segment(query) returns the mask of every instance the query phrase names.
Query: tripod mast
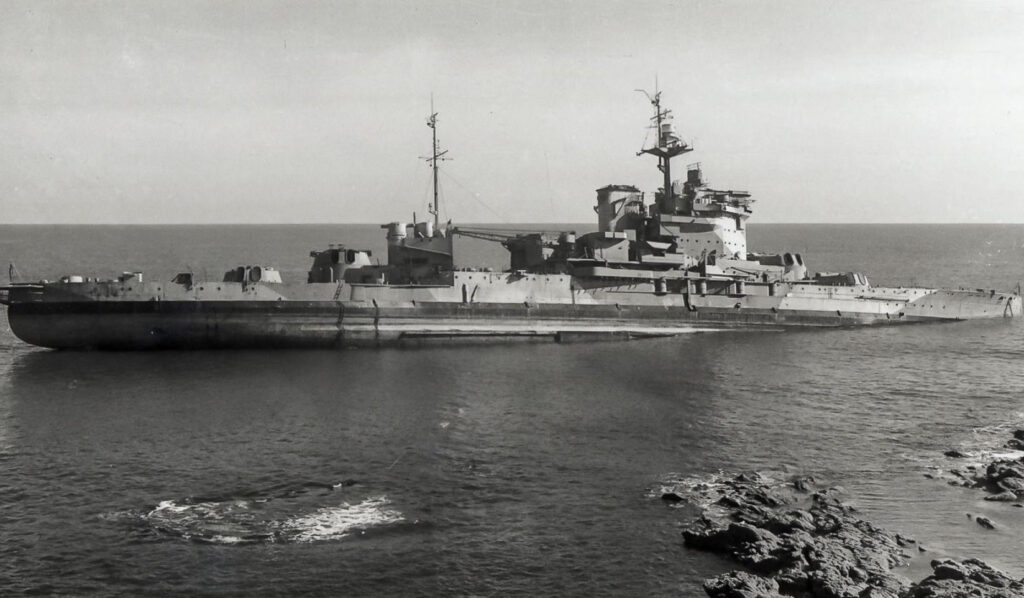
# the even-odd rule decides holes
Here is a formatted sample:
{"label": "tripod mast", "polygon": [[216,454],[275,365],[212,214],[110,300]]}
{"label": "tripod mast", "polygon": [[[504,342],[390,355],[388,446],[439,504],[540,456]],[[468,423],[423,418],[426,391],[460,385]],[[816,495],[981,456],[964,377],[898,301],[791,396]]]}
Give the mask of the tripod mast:
{"label": "tripod mast", "polygon": [[658,168],[663,174],[663,190],[666,201],[670,201],[672,197],[670,160],[674,156],[691,151],[694,149],[681,140],[672,129],[670,110],[662,110],[660,102],[661,92],[656,90],[653,95],[643,90],[637,90],[645,94],[654,108],[655,113],[651,120],[654,122],[657,138],[655,146],[641,150],[637,155],[646,153],[659,157]]}

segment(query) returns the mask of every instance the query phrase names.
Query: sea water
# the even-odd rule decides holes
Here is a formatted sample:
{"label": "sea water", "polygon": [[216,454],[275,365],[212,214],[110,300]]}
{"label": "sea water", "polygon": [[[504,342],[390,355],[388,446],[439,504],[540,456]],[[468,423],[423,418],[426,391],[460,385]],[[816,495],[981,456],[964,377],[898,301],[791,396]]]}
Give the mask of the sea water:
{"label": "sea water", "polygon": [[[687,480],[712,484],[719,476],[754,470],[779,478],[811,474],[820,485],[839,486],[867,520],[915,538],[928,550],[904,573],[911,579],[925,574],[930,557],[978,557],[1017,576],[1024,576],[1024,509],[983,500],[984,492],[950,485],[948,449],[956,448],[979,460],[1000,451],[1014,429],[1024,427],[1024,319],[848,329],[710,333],[623,343],[497,345],[376,350],[113,353],[48,351],[17,341],[0,315],[0,594],[94,595],[701,595],[701,579],[736,566],[682,545],[679,529],[698,514],[695,506],[672,507],[659,500],[661,489]],[[289,279],[304,279],[309,251],[337,241],[384,255],[383,231],[374,225],[309,226],[0,227],[0,263],[13,262],[25,278],[54,280],[64,274],[110,277],[129,269],[164,280],[183,270],[214,278],[238,264],[276,264]],[[1011,289],[1024,277],[1024,225],[753,225],[749,233],[751,249],[800,251],[813,271],[864,271],[875,284]],[[501,267],[501,247],[469,241],[458,245],[458,264]],[[987,531],[972,520],[982,514],[997,527]]]}

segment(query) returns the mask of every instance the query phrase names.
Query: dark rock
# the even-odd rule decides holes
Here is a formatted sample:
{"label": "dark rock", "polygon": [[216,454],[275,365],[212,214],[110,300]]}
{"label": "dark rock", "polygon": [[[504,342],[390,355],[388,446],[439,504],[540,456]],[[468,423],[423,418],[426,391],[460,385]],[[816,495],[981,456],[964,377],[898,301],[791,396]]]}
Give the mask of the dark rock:
{"label": "dark rock", "polygon": [[866,587],[858,594],[858,598],[899,598],[909,590],[910,586],[910,582],[906,579],[900,576],[888,575],[873,575],[868,578]]}
{"label": "dark rock", "polygon": [[1005,477],[996,484],[1000,489],[1016,493],[1024,497],[1024,478],[1016,477]]}
{"label": "dark rock", "polygon": [[950,559],[932,560],[933,574],[914,586],[905,594],[905,598],[956,598],[968,596],[986,598],[1024,598],[1024,580],[1016,580],[976,559],[969,559],[959,562]]}
{"label": "dark rock", "polygon": [[986,517],[980,516],[975,519],[975,520],[979,525],[985,528],[990,529],[995,529],[994,523]]}
{"label": "dark rock", "polygon": [[1024,450],[1024,440],[1015,438],[1008,440],[1005,446],[1008,448],[1016,450]]}
{"label": "dark rock", "polygon": [[889,591],[885,589],[868,586],[862,590],[857,596],[857,598],[901,598],[900,594]]}
{"label": "dark rock", "polygon": [[852,585],[850,580],[838,569],[831,567],[826,567],[821,569],[815,570],[810,573],[810,584],[811,594],[816,598],[847,598],[848,594],[847,590]]}
{"label": "dark rock", "polygon": [[[856,517],[854,509],[840,500],[836,488],[812,493],[810,509],[782,509],[770,507],[791,502],[762,482],[756,484],[746,479],[735,478],[729,484],[731,490],[718,501],[718,505],[730,507],[729,516],[716,520],[703,515],[683,532],[684,542],[692,547],[726,554],[751,570],[773,579],[779,591],[789,595],[811,594],[816,597],[847,597],[860,595],[880,597],[895,596],[907,584],[889,570],[907,562],[901,548],[913,540],[890,533]],[[720,588],[720,580],[712,587]]]}
{"label": "dark rock", "polygon": [[810,591],[810,580],[808,574],[805,570],[807,564],[804,560],[802,563],[782,570],[774,575],[774,580],[777,582],[780,592],[790,595],[801,595]]}
{"label": "dark rock", "polygon": [[985,477],[988,481],[993,483],[1001,481],[1007,478],[1024,478],[1024,465],[1018,461],[1004,460],[999,460],[989,464],[986,469],[985,473]]}
{"label": "dark rock", "polygon": [[[1024,580],[1015,580],[979,561],[932,560],[933,575],[915,586],[892,570],[908,562],[903,548],[916,542],[912,539],[887,531],[857,517],[853,508],[841,502],[834,490],[814,492],[808,509],[770,509],[769,502],[788,503],[765,480],[746,477],[728,481],[730,489],[719,504],[732,507],[729,513],[711,517],[707,511],[682,533],[687,546],[726,554],[750,571],[728,573],[705,581],[704,588],[709,596],[728,598],[798,596],[818,598],[948,598],[973,596],[997,598],[1024,598]],[[995,524],[980,515],[975,520],[981,525],[992,528]]]}
{"label": "dark rock", "polygon": [[756,504],[740,504],[732,513],[732,518],[738,521],[751,523],[756,525],[760,525],[774,516],[775,512],[773,509]]}
{"label": "dark rock", "polygon": [[[959,468],[950,470],[951,474],[963,481],[948,481],[952,485],[960,485],[964,487],[971,487],[982,488],[994,494],[999,494],[1005,491],[1012,491],[1020,498],[1024,498],[1024,457],[1013,459],[998,459],[979,467],[975,465],[965,465]],[[1006,446],[1013,449],[1024,451],[1024,430],[1016,430],[1013,437],[1007,441]],[[947,457],[956,458],[970,456],[956,449],[951,449],[944,452]],[[1010,500],[1007,496],[992,499],[999,501]]]}
{"label": "dark rock", "polygon": [[713,552],[729,552],[733,545],[732,540],[725,532],[725,528],[718,523],[703,516],[682,532],[684,543],[688,546]]}
{"label": "dark rock", "polygon": [[1018,500],[1018,496],[1013,492],[1008,491],[1004,491],[997,494],[992,495],[984,497],[984,500],[988,501],[999,502],[1013,502]]}
{"label": "dark rock", "polygon": [[683,496],[680,495],[675,492],[666,492],[661,495],[661,499],[669,502],[676,503],[685,500]]}
{"label": "dark rock", "polygon": [[797,477],[792,480],[792,484],[794,489],[800,492],[810,492],[813,488],[815,484],[815,479],[811,476],[803,476],[801,477]]}
{"label": "dark rock", "polygon": [[732,571],[704,581],[703,587],[708,596],[712,598],[783,598],[779,592],[779,586],[774,580],[754,575],[744,572]]}
{"label": "dark rock", "polygon": [[758,572],[771,573],[786,565],[791,559],[791,551],[782,546],[778,537],[770,531],[747,523],[735,522],[723,526],[705,518],[697,524],[683,531],[684,542],[689,546],[714,552],[727,553],[739,562]]}
{"label": "dark rock", "polygon": [[746,523],[731,523],[725,531],[729,537],[733,546],[741,546],[745,544],[753,544],[760,543],[770,545],[777,544],[778,538],[771,532]]}
{"label": "dark rock", "polygon": [[949,559],[944,560],[934,560],[930,563],[933,570],[933,577],[940,580],[948,579],[957,580],[961,580],[966,579],[967,574],[959,563]]}
{"label": "dark rock", "polygon": [[783,513],[777,514],[773,517],[763,520],[764,526],[775,534],[784,534],[799,530],[807,532],[813,532],[816,528],[814,518],[812,514],[805,510],[795,509]]}
{"label": "dark rock", "polygon": [[768,507],[778,507],[789,502],[775,493],[768,488],[752,488],[748,489],[746,499],[754,501]]}

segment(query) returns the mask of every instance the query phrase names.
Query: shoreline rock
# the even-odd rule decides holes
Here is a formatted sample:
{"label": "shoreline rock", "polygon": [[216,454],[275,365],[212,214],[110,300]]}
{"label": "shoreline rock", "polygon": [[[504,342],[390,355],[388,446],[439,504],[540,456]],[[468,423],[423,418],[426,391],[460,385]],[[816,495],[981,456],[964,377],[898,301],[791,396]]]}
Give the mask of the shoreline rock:
{"label": "shoreline rock", "polygon": [[[915,540],[878,527],[858,517],[855,509],[839,500],[834,489],[814,491],[806,478],[786,487],[756,474],[735,476],[722,482],[719,498],[682,532],[684,543],[691,548],[723,554],[745,567],[747,571],[734,571],[705,580],[704,591],[713,598],[743,598],[789,596],[816,598],[950,598],[957,596],[1024,598],[1024,580],[1015,580],[980,561],[970,559],[960,562],[948,558],[932,561],[933,574],[916,585],[894,571],[912,558],[905,550],[918,544]],[[665,500],[688,499],[686,490],[663,493]],[[810,503],[806,508],[797,507],[797,503]]]}
{"label": "shoreline rock", "polygon": [[1024,595],[1024,580],[1015,580],[1003,573],[976,559],[966,559],[960,562],[949,558],[931,561],[933,574],[912,587],[902,598],[952,598],[961,596],[998,597],[1012,598]]}
{"label": "shoreline rock", "polygon": [[[992,494],[984,500],[1003,502],[1024,502],[1024,455],[1017,457],[1006,458],[1005,456],[994,459],[982,465],[967,464],[950,470],[951,474],[957,477],[960,481],[950,483],[967,487],[981,488]],[[1017,451],[1024,451],[1024,429],[1014,430],[1012,437],[1004,444],[1006,448]],[[952,448],[943,453],[948,459],[968,459],[971,455]]]}

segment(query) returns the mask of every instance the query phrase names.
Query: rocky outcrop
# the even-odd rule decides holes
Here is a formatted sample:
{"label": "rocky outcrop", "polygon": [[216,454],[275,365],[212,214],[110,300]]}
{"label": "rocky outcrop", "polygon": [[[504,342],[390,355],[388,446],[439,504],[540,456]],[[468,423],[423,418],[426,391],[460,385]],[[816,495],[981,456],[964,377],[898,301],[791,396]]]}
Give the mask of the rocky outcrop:
{"label": "rocky outcrop", "polygon": [[[992,494],[986,500],[1002,502],[1024,502],[1024,455],[1017,457],[1004,454],[987,463],[966,463],[949,470],[957,479],[952,483],[963,486],[981,488]],[[1016,430],[1004,446],[1015,451],[1024,451],[1024,430]],[[971,459],[970,454],[953,449],[943,453],[947,458],[960,460]]]}
{"label": "rocky outcrop", "polygon": [[914,586],[905,594],[905,598],[957,598],[966,596],[984,598],[1012,598],[1024,596],[1024,580],[1015,580],[976,559],[968,559],[959,562],[949,559],[931,561],[933,574]]}
{"label": "rocky outcrop", "polygon": [[[808,595],[832,598],[851,596],[896,596],[908,586],[907,582],[889,572],[892,568],[907,563],[904,547],[914,541],[881,529],[857,517],[853,508],[840,502],[831,491],[811,492],[809,509],[790,508],[796,497],[793,491],[773,486],[757,476],[745,476],[730,480],[716,505],[727,507],[726,514],[718,518],[703,516],[683,532],[684,542],[692,547],[726,554],[752,571],[774,581],[782,593],[789,595]],[[808,488],[807,481],[792,486]]]}
{"label": "rocky outcrop", "polygon": [[1007,443],[1007,447],[1017,450],[1024,450],[1024,429],[1019,429],[1014,431],[1013,436]]}
{"label": "rocky outcrop", "polygon": [[[907,563],[910,555],[905,551],[916,544],[914,540],[878,527],[858,517],[855,509],[839,501],[834,490],[812,491],[807,479],[785,486],[755,475],[736,477],[723,482],[703,514],[683,531],[684,543],[692,548],[724,554],[745,567],[747,571],[727,573],[705,581],[704,590],[711,597],[794,596],[817,598],[937,598],[957,596],[995,596],[1024,598],[1024,585],[978,561],[937,560],[932,563],[933,575],[918,584],[913,584],[892,570]],[[669,500],[688,500],[686,491],[675,491]],[[708,503],[709,494],[706,488],[700,488],[702,502]],[[802,509],[796,505],[802,502],[807,503]]]}
{"label": "rocky outcrop", "polygon": [[706,593],[713,598],[784,598],[779,592],[778,584],[774,580],[744,572],[734,571],[706,580],[703,586]]}

